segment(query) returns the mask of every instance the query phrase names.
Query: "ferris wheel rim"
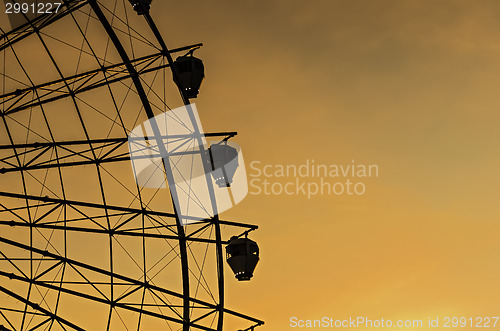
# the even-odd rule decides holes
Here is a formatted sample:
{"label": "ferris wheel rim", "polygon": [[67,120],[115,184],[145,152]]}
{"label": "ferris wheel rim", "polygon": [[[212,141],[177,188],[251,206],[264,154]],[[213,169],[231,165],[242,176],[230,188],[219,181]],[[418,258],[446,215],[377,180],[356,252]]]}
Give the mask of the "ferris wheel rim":
{"label": "ferris wheel rim", "polygon": [[[223,265],[220,258],[219,258],[217,266],[219,275],[219,295],[222,290],[222,298],[221,302],[217,305],[213,305],[212,308],[216,309],[219,315],[218,322],[217,330],[222,330],[222,316],[224,312],[228,313],[244,316],[233,311],[226,309],[223,304],[223,293],[224,289],[223,274]],[[198,301],[194,298],[189,295],[189,287],[187,289],[187,296],[184,292],[183,297],[185,303],[183,316],[184,316],[182,323],[184,326],[184,330],[189,330],[190,327],[198,327],[195,323],[190,321],[189,314],[191,308],[190,304],[193,302],[204,303],[203,301]],[[62,0],[67,4],[69,9],[69,5],[78,3],[81,7],[72,7],[76,10],[82,7],[87,4],[93,7],[94,10],[99,8],[99,2],[95,0],[82,1],[78,1]],[[222,251],[222,246],[224,243],[220,237],[216,239],[214,244],[216,244],[220,255]],[[14,41],[16,43],[22,40],[28,36],[26,31],[24,31],[24,35],[22,31]],[[51,23],[55,22],[56,20],[51,21],[47,20],[45,21],[41,19],[37,21],[44,27]],[[220,232],[220,224],[218,218],[215,218],[216,222],[212,223],[216,230]],[[35,28],[35,23],[29,23],[34,30],[29,34],[37,33],[37,29],[40,27]],[[128,61],[122,61],[125,66],[132,67],[130,58]],[[70,93],[70,98],[75,104],[75,108],[77,108],[75,96]],[[2,38],[4,41],[8,40],[8,33],[3,33]],[[250,318],[248,319],[258,324],[262,324],[262,322],[255,319]],[[53,144],[60,143],[60,141],[56,141],[53,137],[51,142],[47,142]],[[149,21],[148,24],[151,24],[152,20],[148,13],[146,17]],[[68,78],[61,75],[61,79],[66,83],[66,78]],[[71,201],[63,197],[63,201],[66,203]],[[143,106],[149,105],[149,102],[146,97],[145,105]],[[176,238],[178,238],[179,242],[184,235],[180,235]],[[132,71],[129,76],[133,78],[135,74]],[[56,306],[59,307],[59,295],[58,298]],[[61,176],[61,186],[64,187],[63,181]],[[181,258],[181,262],[183,260],[188,261],[187,257],[185,258]],[[71,11],[65,13],[65,15],[71,15]],[[48,203],[50,201],[55,202],[50,199],[45,199]],[[189,274],[186,278],[189,285]],[[40,197],[40,201],[44,201],[45,198]],[[67,247],[67,242],[65,240],[64,247]],[[170,51],[167,51],[167,56],[170,56]],[[87,140],[90,141],[90,138],[87,134]],[[63,231],[67,232],[67,228],[65,227]],[[5,243],[5,238],[0,238],[2,242],[2,239]],[[5,48],[5,44],[0,46]],[[37,93],[35,88],[33,93]],[[83,122],[81,126],[86,126]],[[221,285],[220,279],[222,279],[222,287]],[[62,281],[59,286],[62,287]],[[12,46],[11,44],[7,44],[8,46]],[[165,48],[161,51],[165,52]],[[55,162],[59,162],[58,158]],[[59,164],[56,168],[60,168]],[[1,193],[5,195],[5,191]],[[28,196],[27,192],[24,196]],[[104,206],[108,207],[104,202]],[[177,218],[177,222],[179,226],[179,222]],[[56,19],[62,18],[62,16]],[[174,214],[169,216],[175,216]],[[59,290],[59,294],[62,292]],[[204,329],[201,326],[200,329]],[[58,65],[55,63],[56,67]],[[5,124],[6,128],[8,126]],[[39,38],[41,38],[39,34]],[[22,38],[18,37],[21,36]],[[102,189],[102,183],[101,186]],[[210,223],[210,221],[207,222]],[[57,314],[57,308],[56,311]]]}

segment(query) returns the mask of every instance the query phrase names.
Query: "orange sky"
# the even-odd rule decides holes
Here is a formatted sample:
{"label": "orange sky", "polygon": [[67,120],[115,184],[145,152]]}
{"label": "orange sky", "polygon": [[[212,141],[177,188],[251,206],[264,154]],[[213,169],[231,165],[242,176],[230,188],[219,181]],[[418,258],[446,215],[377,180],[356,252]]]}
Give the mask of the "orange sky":
{"label": "orange sky", "polygon": [[228,280],[228,301],[264,319],[268,330],[289,330],[289,317],[303,318],[366,316],[371,318],[418,319],[440,316],[484,316],[495,314],[499,303],[497,278],[500,272],[496,258],[500,252],[498,233],[500,184],[498,150],[500,114],[497,86],[500,75],[499,4],[494,1],[384,1],[264,1],[219,2],[189,1],[168,5],[162,26],[171,45],[200,41],[206,45],[199,53],[205,59],[207,76],[197,103],[205,128],[235,128],[239,133],[237,140],[243,149],[247,164],[255,159],[265,164],[302,164],[308,159],[325,164],[374,163],[379,165],[380,177],[366,181],[367,189],[365,196],[319,196],[309,200],[303,196],[251,196],[222,217],[257,222],[261,228],[252,236],[261,244],[262,260],[251,283],[241,284]]}
{"label": "orange sky", "polygon": [[[250,236],[261,246],[261,261],[251,282],[237,282],[226,267],[227,306],[266,321],[265,330],[290,331],[289,318],[313,319],[327,316],[337,318],[364,316],[374,319],[416,319],[488,316],[497,315],[500,268],[496,258],[500,253],[498,234],[500,185],[498,144],[500,119],[498,85],[500,78],[500,4],[492,0],[469,1],[455,0],[362,1],[314,0],[224,1],[154,1],[152,13],[170,48],[201,42],[206,45],[195,54],[204,60],[207,75],[196,103],[205,131],[239,131],[235,141],[242,147],[248,171],[253,160],[263,164],[301,165],[310,159],[322,164],[378,164],[378,178],[361,179],[367,186],[363,196],[315,196],[310,199],[301,195],[250,195],[236,207],[222,214],[223,219],[258,224],[260,228]],[[274,182],[295,182],[295,178],[269,178]]]}

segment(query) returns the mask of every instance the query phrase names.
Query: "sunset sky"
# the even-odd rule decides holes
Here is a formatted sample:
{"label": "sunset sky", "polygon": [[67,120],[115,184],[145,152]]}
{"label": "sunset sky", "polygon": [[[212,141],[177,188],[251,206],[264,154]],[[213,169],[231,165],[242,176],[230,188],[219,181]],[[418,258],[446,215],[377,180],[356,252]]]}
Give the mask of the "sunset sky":
{"label": "sunset sky", "polygon": [[[202,42],[204,46],[194,54],[204,60],[206,77],[195,102],[205,131],[238,131],[234,141],[241,146],[249,179],[266,179],[272,183],[296,183],[296,177],[263,177],[249,165],[301,166],[307,162],[326,165],[378,165],[378,176],[348,179],[354,182],[362,182],[366,189],[363,195],[317,194],[309,198],[302,194],[249,194],[244,201],[221,215],[222,219],[260,225],[249,237],[260,245],[261,259],[251,282],[237,282],[226,266],[226,303],[228,307],[266,321],[263,330],[290,331],[290,318],[319,319],[325,316],[340,320],[361,316],[373,319],[421,319],[425,324],[428,318],[498,316],[499,299],[500,213],[500,156],[498,147],[500,140],[500,2],[492,0],[404,0],[316,0],[156,1],[152,5],[151,13],[170,48]],[[319,183],[319,177],[300,177],[299,181]],[[333,183],[347,179],[326,177],[325,181]],[[6,18],[2,11],[0,20],[4,26]]]}
{"label": "sunset sky", "polygon": [[378,164],[380,177],[366,179],[366,193],[362,196],[324,196],[250,195],[239,205],[223,214],[224,218],[246,220],[259,224],[260,228],[252,237],[260,243],[262,260],[251,283],[243,284],[228,279],[228,301],[264,319],[268,330],[290,330],[289,318],[313,319],[327,316],[337,318],[364,316],[374,319],[416,319],[487,316],[497,314],[500,269],[496,260],[500,250],[498,235],[500,185],[498,144],[500,119],[498,85],[500,78],[500,4],[495,1],[282,1],[191,1],[168,3],[154,15],[164,17],[160,24],[171,46],[200,41],[206,45],[199,52],[206,64],[206,76],[197,104],[205,128],[235,129],[247,163],[259,160],[262,164],[301,165],[309,159],[321,164]]}

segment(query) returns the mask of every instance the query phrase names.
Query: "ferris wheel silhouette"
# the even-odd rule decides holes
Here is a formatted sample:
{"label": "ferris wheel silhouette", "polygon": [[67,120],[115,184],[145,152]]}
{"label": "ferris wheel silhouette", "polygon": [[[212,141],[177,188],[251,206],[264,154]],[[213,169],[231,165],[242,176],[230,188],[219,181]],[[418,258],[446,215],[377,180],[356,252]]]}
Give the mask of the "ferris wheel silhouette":
{"label": "ferris wheel silhouette", "polygon": [[[151,0],[78,1],[63,0],[57,11],[39,13],[22,10],[9,15],[11,27],[0,31],[1,90],[0,175],[0,330],[154,330],[223,330],[225,319],[235,319],[241,330],[252,330],[264,322],[227,308],[224,299],[224,253],[237,280],[250,280],[259,258],[258,245],[246,237],[257,225],[221,220],[217,214],[241,200],[244,194],[235,194],[239,183],[246,188],[246,182],[236,178],[245,171],[241,153],[231,140],[237,132],[203,132],[194,105],[189,101],[197,96],[204,74],[203,62],[192,54],[202,43],[169,50],[150,13]],[[140,175],[137,167],[144,160],[155,166]],[[181,107],[173,109],[168,105],[175,103],[172,91],[176,86]],[[172,132],[170,122],[185,127],[185,132]],[[137,137],[132,134],[138,126],[148,133]],[[31,2],[8,0],[12,5]]]}

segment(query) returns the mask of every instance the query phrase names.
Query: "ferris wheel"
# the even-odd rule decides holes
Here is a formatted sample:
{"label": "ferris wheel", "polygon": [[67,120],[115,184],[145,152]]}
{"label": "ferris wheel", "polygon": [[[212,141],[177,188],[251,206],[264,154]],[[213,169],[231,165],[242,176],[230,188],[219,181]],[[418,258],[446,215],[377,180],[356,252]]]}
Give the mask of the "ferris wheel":
{"label": "ferris wheel", "polygon": [[[169,49],[150,14],[151,0],[54,0],[4,0],[9,10],[10,28],[0,30],[0,330],[223,330],[226,320],[233,319],[240,330],[254,330],[262,321],[227,308],[224,299],[224,256],[238,280],[250,280],[259,258],[258,245],[246,236],[258,226],[219,219],[218,213],[241,200],[243,195],[231,195],[231,203],[224,207],[219,199],[228,197],[243,166],[241,154],[231,140],[237,132],[203,132],[195,107],[190,100],[196,97],[203,77],[203,63],[192,54],[202,43]],[[149,161],[141,175],[137,168]],[[204,189],[195,189],[194,180]],[[144,134],[135,135],[139,127]]]}

